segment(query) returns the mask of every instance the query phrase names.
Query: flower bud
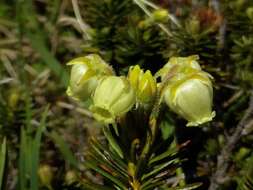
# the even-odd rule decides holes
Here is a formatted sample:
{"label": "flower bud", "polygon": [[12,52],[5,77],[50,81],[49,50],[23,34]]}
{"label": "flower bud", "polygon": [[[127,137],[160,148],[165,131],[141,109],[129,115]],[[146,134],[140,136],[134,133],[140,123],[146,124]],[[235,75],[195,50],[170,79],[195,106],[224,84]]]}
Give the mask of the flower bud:
{"label": "flower bud", "polygon": [[134,89],[135,90],[139,89],[138,88],[139,80],[143,74],[143,69],[142,71],[139,65],[135,65],[134,67],[130,67],[128,74],[128,79],[130,82],[130,83]]}
{"label": "flower bud", "polygon": [[67,64],[72,66],[71,70],[69,86],[67,90],[67,94],[73,98],[79,100],[85,101],[89,99],[94,91],[98,83],[98,81],[101,76],[107,75],[111,75],[114,73],[113,72],[110,66],[105,63],[99,56],[95,54],[92,54],[85,57],[80,57],[75,59],[71,61]]}
{"label": "flower bud", "polygon": [[93,113],[94,118],[101,122],[109,124],[110,123],[114,123],[116,118],[117,117],[122,115],[127,112],[131,109],[135,102],[135,94],[133,89],[128,81],[123,77],[111,76],[107,76],[102,79],[98,85],[95,91],[93,98],[93,104],[90,108],[90,109]]}
{"label": "flower bud", "polygon": [[168,63],[165,64],[163,68],[159,70],[156,74],[156,77],[159,77],[159,75],[162,79],[163,80],[168,73],[172,70],[172,68],[176,66],[177,68],[177,73],[176,77],[179,78],[181,78],[185,76],[185,74],[186,74],[193,71],[201,71],[201,68],[198,62],[196,61],[200,58],[199,57],[198,55],[191,55],[193,56],[183,57],[173,57],[169,59]]}
{"label": "flower bud", "polygon": [[136,172],[136,167],[134,163],[130,162],[128,164],[128,172],[131,177],[134,177]]}
{"label": "flower bud", "polygon": [[146,71],[142,77],[139,82],[139,87],[137,92],[138,100],[142,103],[148,103],[152,101],[155,97],[156,93],[156,82],[152,75],[150,71],[148,71],[150,70]]}
{"label": "flower bud", "polygon": [[249,7],[248,9],[247,7],[246,13],[248,17],[252,22],[253,20],[253,7]]}
{"label": "flower bud", "polygon": [[65,183],[68,185],[74,184],[73,183],[78,181],[78,177],[75,171],[74,170],[70,170],[69,172],[68,170],[65,176]]}
{"label": "flower bud", "polygon": [[179,115],[188,121],[187,126],[196,126],[212,120],[215,115],[215,112],[212,112],[212,105],[213,93],[212,84],[209,78],[208,74],[200,70],[199,72],[191,74],[180,80],[171,82],[167,87],[164,93],[164,97],[165,101],[172,111],[176,112]]}
{"label": "flower bud", "polygon": [[154,98],[156,93],[156,82],[150,71],[148,70],[144,73],[143,74],[143,70],[140,69],[139,65],[137,65],[135,66],[130,68],[128,75],[128,79],[130,82],[136,93],[137,102],[143,104],[147,104],[151,102]]}
{"label": "flower bud", "polygon": [[198,18],[194,17],[186,23],[186,28],[188,32],[192,35],[199,35],[200,31],[200,20],[199,22]]}
{"label": "flower bud", "polygon": [[49,187],[51,187],[51,183],[53,178],[53,173],[52,168],[48,165],[43,165],[39,167],[38,171],[38,175],[42,186]]}
{"label": "flower bud", "polygon": [[20,90],[16,88],[12,88],[10,91],[9,95],[8,96],[8,103],[11,109],[15,109],[16,108],[18,103],[20,99]]}
{"label": "flower bud", "polygon": [[153,18],[156,22],[166,22],[168,19],[168,14],[169,16],[168,10],[164,9],[157,9],[159,10],[155,10],[152,14]]}

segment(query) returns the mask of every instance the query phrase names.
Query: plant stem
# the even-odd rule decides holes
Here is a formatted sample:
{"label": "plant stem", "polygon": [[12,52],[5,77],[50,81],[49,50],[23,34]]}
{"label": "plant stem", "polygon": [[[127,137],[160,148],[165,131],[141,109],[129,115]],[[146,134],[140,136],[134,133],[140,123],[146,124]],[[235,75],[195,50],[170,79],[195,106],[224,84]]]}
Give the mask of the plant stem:
{"label": "plant stem", "polygon": [[135,178],[139,179],[138,178],[138,176],[140,172],[140,170],[146,162],[147,157],[149,154],[151,148],[155,140],[158,128],[157,120],[159,115],[160,110],[160,106],[162,102],[163,94],[163,93],[166,88],[169,81],[174,75],[178,67],[176,66],[174,66],[168,73],[163,81],[159,90],[157,93],[152,111],[150,115],[149,122],[149,129],[147,132],[146,142],[144,147],[140,156],[140,158],[137,164],[136,174]]}
{"label": "plant stem", "polygon": [[251,123],[251,119],[253,116],[253,88],[251,91],[251,95],[248,109],[246,111],[243,117],[237,126],[233,134],[229,137],[227,142],[226,144],[221,151],[220,155],[218,155],[217,160],[217,165],[216,170],[212,176],[211,177],[211,183],[208,190],[217,190],[221,184],[223,184],[228,178],[226,175],[228,169],[230,165],[229,162],[233,151],[236,145],[243,135],[243,131],[245,127],[250,121]]}

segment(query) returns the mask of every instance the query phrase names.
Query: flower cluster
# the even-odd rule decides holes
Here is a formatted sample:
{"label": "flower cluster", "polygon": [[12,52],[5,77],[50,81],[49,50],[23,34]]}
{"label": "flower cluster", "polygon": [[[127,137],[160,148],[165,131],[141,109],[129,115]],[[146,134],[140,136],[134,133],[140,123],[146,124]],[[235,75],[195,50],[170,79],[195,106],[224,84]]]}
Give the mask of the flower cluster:
{"label": "flower cluster", "polygon": [[169,61],[163,68],[156,73],[154,78],[149,70],[144,72],[138,65],[133,66],[129,68],[128,76],[116,76],[110,66],[97,55],[92,54],[85,57],[76,58],[67,64],[72,66],[70,80],[67,94],[76,100],[83,101],[92,100],[92,104],[89,108],[95,119],[106,124],[114,123],[117,119],[132,109],[137,109],[141,107],[145,109],[150,109],[154,103],[160,85],[156,81],[156,77],[161,77],[162,82],[166,80],[166,75],[176,68],[172,76],[166,83],[166,87],[162,94],[164,101],[172,111],[176,113],[188,121],[187,126],[196,126],[211,120],[215,114],[212,110],[212,102],[213,92],[211,80],[211,76],[207,73],[203,71],[197,61],[198,56],[182,57],[172,57]]}

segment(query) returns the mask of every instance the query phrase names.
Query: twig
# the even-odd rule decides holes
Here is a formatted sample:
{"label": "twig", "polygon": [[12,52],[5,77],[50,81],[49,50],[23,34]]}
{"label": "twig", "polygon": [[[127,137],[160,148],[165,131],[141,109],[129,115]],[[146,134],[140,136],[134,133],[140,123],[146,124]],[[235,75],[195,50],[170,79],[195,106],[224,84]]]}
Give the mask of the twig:
{"label": "twig", "polygon": [[84,22],[81,16],[78,4],[78,1],[76,0],[72,0],[72,3],[75,15],[78,22],[85,36],[88,40],[92,38],[90,36],[87,32],[87,31],[89,28],[89,26],[85,23]]}
{"label": "twig", "polygon": [[9,83],[13,81],[13,78],[3,78],[5,79],[0,79],[0,85]]}
{"label": "twig", "polygon": [[1,62],[2,61],[5,68],[9,74],[12,78],[17,80],[18,78],[17,72],[15,70],[9,59],[6,55],[2,55],[0,58]]}
{"label": "twig", "polygon": [[59,107],[71,110],[74,110],[90,118],[94,118],[92,117],[92,113],[89,111],[80,107],[75,106],[71,104],[65,102],[59,101],[58,103],[57,101],[57,106],[59,106]]}
{"label": "twig", "polygon": [[[218,42],[218,46],[220,50],[224,48],[225,43],[226,31],[226,25],[227,27],[226,19],[224,18],[222,23],[220,25],[219,29]],[[214,9],[219,15],[223,15],[221,14],[220,1],[218,0],[210,0],[210,3],[211,5]]]}
{"label": "twig", "polygon": [[243,133],[244,129],[248,124],[248,123],[252,121],[253,113],[253,88],[251,91],[251,95],[248,109],[246,111],[243,117],[237,126],[233,134],[229,137],[227,142],[226,144],[221,151],[220,155],[217,158],[217,165],[215,173],[212,175],[211,179],[211,183],[208,190],[217,190],[219,187],[219,185],[224,183],[228,178],[226,175],[228,169],[230,165],[229,163],[232,152],[239,141],[244,135]]}
{"label": "twig", "polygon": [[70,26],[74,27],[74,29],[81,33],[82,33],[82,31],[78,22],[75,18],[68,16],[65,15],[60,18],[59,19],[58,24],[64,26]]}
{"label": "twig", "polygon": [[236,92],[231,96],[233,97],[229,98],[226,102],[224,102],[222,106],[225,108],[229,106],[239,98],[243,95],[244,91],[242,90],[240,90]]}

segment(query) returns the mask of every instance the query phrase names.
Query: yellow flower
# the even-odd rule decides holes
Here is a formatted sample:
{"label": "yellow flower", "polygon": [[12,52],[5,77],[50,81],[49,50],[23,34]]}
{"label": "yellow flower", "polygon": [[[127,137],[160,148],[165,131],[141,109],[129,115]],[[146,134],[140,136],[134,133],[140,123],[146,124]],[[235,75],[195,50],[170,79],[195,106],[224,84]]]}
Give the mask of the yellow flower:
{"label": "yellow flower", "polygon": [[156,89],[157,89],[156,85],[156,81],[149,70],[147,70],[144,74],[143,70],[140,69],[139,65],[135,65],[134,67],[130,67],[128,75],[128,79],[130,82],[136,93],[137,102],[141,104],[147,104],[153,101],[156,94]]}
{"label": "yellow flower", "polygon": [[156,93],[156,82],[152,75],[150,71],[149,70],[144,73],[139,82],[139,87],[137,93],[138,99],[140,103],[149,103],[154,100]]}
{"label": "yellow flower", "polygon": [[110,66],[105,63],[99,56],[95,54],[92,54],[85,57],[81,57],[74,59],[66,64],[72,66],[71,71],[69,85],[67,90],[67,94],[73,98],[78,100],[85,101],[89,99],[94,91],[96,87],[101,76],[108,75],[112,75],[113,71]]}
{"label": "yellow flower", "polygon": [[137,90],[138,89],[139,81],[141,77],[143,74],[143,70],[140,70],[142,69],[138,66],[140,65],[135,65],[134,67],[130,67],[129,70],[128,75],[128,79],[130,82],[130,83],[134,89],[135,90]]}
{"label": "yellow flower", "polygon": [[212,112],[213,90],[211,81],[208,74],[202,71],[200,71],[187,76],[182,79],[169,83],[164,93],[164,97],[165,101],[172,111],[176,112],[179,115],[188,121],[187,126],[197,126],[204,123],[212,120],[215,115],[215,112]]}
{"label": "yellow flower", "polygon": [[123,77],[111,76],[107,76],[102,79],[98,85],[95,91],[93,98],[93,104],[90,108],[90,109],[93,113],[94,118],[101,122],[109,124],[110,123],[114,123],[116,118],[123,115],[125,113],[129,111],[135,103],[135,94],[133,89],[127,79]]}
{"label": "yellow flower", "polygon": [[157,77],[161,77],[162,81],[165,80],[167,74],[174,69],[171,78],[167,80],[167,85],[163,93],[165,102],[169,107],[170,109],[188,121],[187,126],[196,126],[212,120],[215,115],[215,112],[212,112],[213,90],[211,79],[211,75],[203,71],[197,61],[200,58],[196,55],[185,57],[172,57],[168,62],[156,75]]}

